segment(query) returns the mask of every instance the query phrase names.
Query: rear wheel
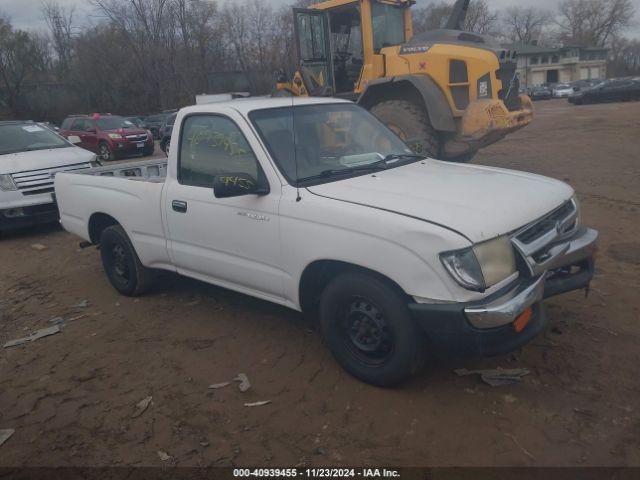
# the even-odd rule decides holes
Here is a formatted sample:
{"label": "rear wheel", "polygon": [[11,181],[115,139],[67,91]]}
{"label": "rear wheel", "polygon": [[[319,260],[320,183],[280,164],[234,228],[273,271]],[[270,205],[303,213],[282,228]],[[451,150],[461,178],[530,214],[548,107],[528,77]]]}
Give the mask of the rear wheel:
{"label": "rear wheel", "polygon": [[338,276],[329,284],[321,295],[319,316],[324,338],[334,356],[344,369],[362,381],[375,385],[386,387],[395,385],[407,379],[420,369],[424,361],[424,348],[423,335],[410,316],[405,300],[402,295],[384,281],[374,276],[360,273],[346,273]]}
{"label": "rear wheel", "polygon": [[100,236],[100,247],[101,257],[104,269],[113,287],[122,294],[128,296],[139,296],[146,292],[152,285],[155,278],[154,271],[143,266],[140,261],[130,240],[121,225],[114,225],[105,229]]}
{"label": "rear wheel", "polygon": [[406,143],[415,153],[425,155],[434,158],[438,158],[440,151],[440,141],[437,133],[432,127],[424,109],[406,100],[392,100],[379,103],[371,107],[371,113],[384,123]]}

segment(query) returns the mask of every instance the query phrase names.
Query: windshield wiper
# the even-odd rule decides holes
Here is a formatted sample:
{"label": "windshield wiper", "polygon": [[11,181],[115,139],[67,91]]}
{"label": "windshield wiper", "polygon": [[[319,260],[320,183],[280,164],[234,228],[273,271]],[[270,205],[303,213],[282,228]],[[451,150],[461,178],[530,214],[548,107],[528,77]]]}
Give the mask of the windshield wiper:
{"label": "windshield wiper", "polygon": [[347,175],[356,172],[380,171],[388,168],[386,163],[383,159],[369,164],[357,166],[349,168],[339,169],[331,169],[325,170],[316,175],[302,178],[298,181],[307,181],[326,178],[341,175]]}
{"label": "windshield wiper", "polygon": [[395,162],[406,159],[411,160],[420,160],[427,159],[426,155],[414,154],[401,153],[399,154],[390,154],[385,157],[382,161],[388,164],[392,162],[396,163]]}

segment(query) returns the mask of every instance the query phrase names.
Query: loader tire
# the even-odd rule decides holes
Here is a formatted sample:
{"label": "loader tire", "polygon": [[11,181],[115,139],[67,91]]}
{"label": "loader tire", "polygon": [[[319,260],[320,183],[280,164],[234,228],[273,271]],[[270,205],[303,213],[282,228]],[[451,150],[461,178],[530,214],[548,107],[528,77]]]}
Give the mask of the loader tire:
{"label": "loader tire", "polygon": [[156,272],[143,266],[129,238],[123,228],[119,225],[113,225],[103,231],[100,238],[100,252],[104,269],[113,287],[122,295],[135,297],[144,294],[153,286],[157,277]]}
{"label": "loader tire", "polygon": [[370,109],[371,113],[384,123],[406,143],[415,153],[424,155],[434,158],[438,158],[440,151],[440,142],[438,134],[432,126],[424,109],[421,107],[405,100],[390,100],[376,104]]}

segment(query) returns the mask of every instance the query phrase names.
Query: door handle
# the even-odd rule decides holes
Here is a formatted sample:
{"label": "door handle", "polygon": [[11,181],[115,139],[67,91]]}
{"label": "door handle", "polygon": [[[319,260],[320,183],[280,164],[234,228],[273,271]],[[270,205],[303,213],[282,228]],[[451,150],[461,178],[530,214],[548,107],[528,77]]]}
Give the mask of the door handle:
{"label": "door handle", "polygon": [[186,213],[187,211],[188,205],[186,201],[173,200],[172,203],[172,208],[175,212],[182,213]]}

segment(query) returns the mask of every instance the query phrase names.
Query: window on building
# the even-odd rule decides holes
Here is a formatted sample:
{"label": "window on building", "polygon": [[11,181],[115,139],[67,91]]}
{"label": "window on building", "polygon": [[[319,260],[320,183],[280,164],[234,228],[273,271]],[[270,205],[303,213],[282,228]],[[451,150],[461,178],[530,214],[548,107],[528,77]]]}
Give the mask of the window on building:
{"label": "window on building", "polygon": [[541,64],[545,64],[549,63],[549,58],[547,56],[543,56],[541,59]]}
{"label": "window on building", "polygon": [[540,62],[539,61],[538,57],[531,57],[530,64],[532,65],[536,65]]}
{"label": "window on building", "polygon": [[557,55],[553,55],[551,61],[553,63],[559,63],[559,56]]}

